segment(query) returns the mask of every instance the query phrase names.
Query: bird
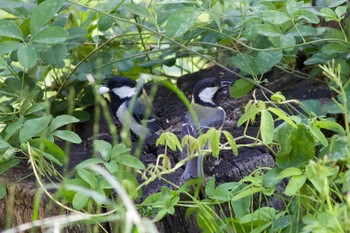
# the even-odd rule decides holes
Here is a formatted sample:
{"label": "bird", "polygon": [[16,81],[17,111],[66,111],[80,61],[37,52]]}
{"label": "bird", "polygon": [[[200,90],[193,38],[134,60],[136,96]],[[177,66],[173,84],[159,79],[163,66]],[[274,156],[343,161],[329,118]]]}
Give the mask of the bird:
{"label": "bird", "polygon": [[[134,80],[127,77],[121,76],[114,76],[109,79],[106,85],[99,87],[98,92],[100,94],[104,94],[109,93],[111,101],[111,106],[112,112],[123,126],[124,127],[130,128],[133,133],[139,137],[143,137],[147,138],[149,137],[162,128],[160,121],[156,118],[151,109],[149,114],[146,114],[146,109],[151,107],[147,105],[149,102],[147,92],[142,88],[137,88],[137,82]],[[132,97],[136,96],[136,98]]]}
{"label": "bird", "polygon": [[[201,134],[206,133],[209,129],[213,127],[217,129],[221,128],[225,120],[226,114],[225,110],[217,104],[214,100],[219,90],[222,86],[220,80],[216,78],[206,78],[197,82],[193,90],[192,97],[191,105],[198,119],[197,125],[191,113],[189,112],[186,114],[182,125],[181,134],[181,138],[187,135],[192,136],[196,138]],[[192,178],[197,178],[204,175],[203,164],[204,155],[200,155],[191,160],[187,161],[184,172],[181,177],[184,181]],[[185,145],[182,151],[181,155],[183,159],[188,157],[188,150]],[[206,148],[209,146],[207,144]]]}

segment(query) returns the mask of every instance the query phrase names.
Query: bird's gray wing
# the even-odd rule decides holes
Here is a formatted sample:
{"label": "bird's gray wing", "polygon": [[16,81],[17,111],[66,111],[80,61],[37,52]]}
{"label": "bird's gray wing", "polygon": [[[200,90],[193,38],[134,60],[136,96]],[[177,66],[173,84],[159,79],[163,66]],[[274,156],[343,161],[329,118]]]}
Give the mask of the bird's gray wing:
{"label": "bird's gray wing", "polygon": [[206,115],[202,117],[199,121],[202,129],[202,133],[206,133],[210,128],[214,128],[218,129],[221,128],[224,123],[225,117],[225,111],[221,109],[217,109],[216,113],[212,116],[213,115]]}
{"label": "bird's gray wing", "polygon": [[[188,112],[185,116],[182,126],[181,134],[181,138],[182,138],[187,135],[193,136],[193,137],[197,138],[198,136],[198,130],[197,130],[193,120],[189,113]],[[191,178],[197,178],[198,176],[198,168],[199,158],[197,157],[191,160],[187,161],[186,166],[184,172],[181,177],[183,180],[187,180]],[[188,149],[185,145],[181,153],[181,159],[184,159],[188,157]]]}
{"label": "bird's gray wing", "polygon": [[131,101],[128,101],[127,106],[127,107],[129,110],[132,106],[133,108],[132,114],[137,123],[141,124],[142,125],[145,121],[145,123],[147,127],[152,133],[156,132],[161,129],[162,129],[162,126],[159,120],[151,113],[147,120],[145,118],[147,107],[147,106],[144,102],[139,99],[138,99],[134,101],[136,102],[135,103],[133,107]]}
{"label": "bird's gray wing", "polygon": [[[202,134],[206,133],[209,129],[213,127],[217,129],[222,127],[225,117],[225,111],[220,108],[218,108],[216,112],[212,112],[215,114],[202,114],[199,120],[200,130]],[[191,178],[197,178],[200,174],[204,175],[203,166],[203,156],[200,156],[188,161],[187,161],[185,169],[181,177],[183,180],[187,180]],[[190,135],[196,138],[200,135],[198,131],[195,123],[190,114],[191,113],[187,113],[185,117],[184,122],[182,126],[181,137],[183,137],[186,135]],[[188,150],[185,145],[181,154],[181,159],[188,158]],[[208,145],[204,147],[205,149]]]}

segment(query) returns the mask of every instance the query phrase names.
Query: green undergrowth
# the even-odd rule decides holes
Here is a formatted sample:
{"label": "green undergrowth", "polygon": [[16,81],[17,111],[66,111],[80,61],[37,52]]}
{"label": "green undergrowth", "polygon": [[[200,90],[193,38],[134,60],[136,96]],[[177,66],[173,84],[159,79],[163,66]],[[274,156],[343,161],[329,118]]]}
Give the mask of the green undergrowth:
{"label": "green undergrowth", "polygon": [[[284,1],[256,0],[223,1],[219,0],[185,1],[128,1],[0,0],[0,176],[21,163],[30,167],[38,185],[33,208],[32,222],[13,229],[11,204],[7,205],[5,224],[6,232],[17,232],[39,227],[54,231],[74,226],[94,232],[157,232],[155,224],[169,215],[175,215],[178,207],[186,207],[186,217],[194,215],[199,228],[204,232],[349,232],[349,145],[350,141],[349,116],[349,65],[350,37],[349,2],[345,0],[321,1],[314,5],[309,1],[288,0]],[[132,153],[129,135],[118,141],[116,128],[108,112],[108,104],[102,96],[96,95],[96,87],[110,75],[122,75],[145,82],[149,81],[164,86],[177,95],[191,111],[190,103],[186,96],[176,85],[176,77],[195,72],[214,64],[238,79],[230,88],[231,98],[240,98],[252,93],[235,127],[244,128],[242,135],[235,137],[229,132],[212,129],[197,138],[187,136],[181,139],[171,132],[162,132],[157,141],[157,146],[165,148],[164,153],[157,156],[156,161],[145,166],[140,159],[142,152],[140,147]],[[237,157],[240,148],[265,146],[275,158],[275,168],[260,167],[238,182],[217,183],[215,177],[200,178],[188,181],[180,186],[164,178],[184,165],[188,159],[201,155],[219,157],[223,149]],[[280,92],[273,93],[264,85],[275,77],[267,77],[272,69],[282,71],[294,77],[322,82],[332,92],[332,99],[301,101],[287,98]],[[81,124],[95,119],[91,139],[93,146],[92,158],[82,161],[72,172],[67,172],[71,144],[85,144],[74,130]],[[42,195],[46,195],[60,210],[59,215],[41,219],[40,206]],[[168,183],[159,192],[141,200],[143,188],[157,178]],[[99,112],[105,118],[112,138],[111,142],[98,139]],[[189,148],[190,157],[172,166],[170,154],[179,153],[185,145]],[[0,181],[0,198],[11,200],[13,189]],[[286,206],[282,209],[276,209],[266,204],[272,198],[279,198]],[[248,135],[248,130],[252,123],[260,126],[257,135]],[[91,117],[89,108],[94,108],[96,114]],[[206,144],[211,145],[208,150],[201,149]],[[278,187],[282,184],[287,184],[283,191]]]}

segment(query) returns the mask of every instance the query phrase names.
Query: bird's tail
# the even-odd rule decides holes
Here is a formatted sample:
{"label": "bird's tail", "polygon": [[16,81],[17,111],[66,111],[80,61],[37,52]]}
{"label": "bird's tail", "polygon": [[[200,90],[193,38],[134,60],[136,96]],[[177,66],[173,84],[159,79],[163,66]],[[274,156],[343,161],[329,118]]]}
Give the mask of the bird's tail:
{"label": "bird's tail", "polygon": [[204,157],[202,156],[198,156],[200,157],[196,157],[189,161],[187,161],[184,173],[183,172],[182,177],[185,181],[186,180],[193,178],[197,178],[204,175],[203,165],[203,161]]}

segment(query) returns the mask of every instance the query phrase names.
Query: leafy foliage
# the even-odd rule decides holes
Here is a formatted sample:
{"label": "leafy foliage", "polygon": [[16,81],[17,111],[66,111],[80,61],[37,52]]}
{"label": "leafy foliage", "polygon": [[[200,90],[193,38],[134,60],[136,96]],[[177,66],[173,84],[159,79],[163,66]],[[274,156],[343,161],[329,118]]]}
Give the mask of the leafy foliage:
{"label": "leafy foliage", "polygon": [[[265,146],[276,156],[276,168],[266,171],[263,167],[239,182],[215,184],[215,177],[210,178],[205,186],[205,200],[197,200],[201,179],[189,181],[174,190],[163,187],[161,192],[150,196],[140,205],[143,214],[152,216],[158,221],[175,211],[177,206],[188,206],[187,216],[195,213],[198,224],[205,232],[231,231],[246,232],[297,232],[342,232],[350,227],[347,219],[349,208],[347,197],[343,193],[350,192],[348,167],[350,134],[349,124],[349,51],[350,23],[348,15],[349,2],[345,0],[330,1],[314,8],[309,1],[272,1],[268,0],[214,1],[131,1],[114,2],[57,0],[31,1],[0,0],[1,17],[0,28],[0,174],[17,165],[22,157],[29,158],[34,172],[39,169],[47,178],[54,174],[63,184],[57,193],[63,204],[71,203],[75,211],[91,212],[105,207],[113,209],[123,208],[136,219],[122,218],[127,230],[138,224],[140,233],[146,223],[136,212],[131,202],[140,195],[141,188],[156,179],[173,172],[184,164],[185,159],[173,166],[167,153],[187,147],[190,152],[189,159],[204,154],[218,157],[221,150],[229,150],[236,156],[240,147]],[[94,85],[89,85],[87,75],[92,73],[97,84],[112,73],[137,78],[142,72],[165,79],[170,76],[196,71],[208,64],[215,64],[239,77],[230,90],[232,98],[241,98],[258,86],[262,91],[269,91],[263,87],[269,72],[273,67],[307,77],[313,78],[323,74],[327,79],[329,87],[337,96],[326,104],[313,100],[301,102],[286,99],[281,92],[273,93],[265,101],[254,98],[248,102],[236,125],[244,127],[243,135],[235,138],[227,131],[210,130],[198,138],[184,137],[182,142],[173,134],[168,132],[161,135],[157,142],[158,146],[165,145],[165,153],[158,156],[156,163],[146,167],[125,145],[98,140],[94,141],[95,156],[78,165],[72,178],[65,178],[58,174],[53,164],[61,166],[67,163],[67,154],[57,144],[61,139],[70,143],[81,143],[80,137],[72,131],[72,124],[87,121],[90,117],[84,108],[105,103],[94,97]],[[285,211],[278,211],[271,207],[262,207],[252,210],[253,196],[273,196],[279,182],[289,180],[284,193],[287,197]],[[260,120],[259,133],[255,138],[246,134],[249,124]],[[185,97],[169,80],[162,82],[188,103]],[[306,59],[302,65],[307,67],[308,75],[299,71],[301,53]],[[112,194],[114,189],[125,204],[117,206]],[[233,214],[216,211],[226,204]],[[292,104],[300,106],[303,110],[286,111]],[[7,194],[4,185],[0,184],[0,198]],[[252,144],[239,144],[242,139],[254,140]],[[139,184],[135,173],[142,174],[143,183]],[[191,196],[191,186],[196,186],[197,194]],[[181,200],[182,195],[189,196],[191,203]],[[200,149],[206,144],[211,145],[209,150]],[[238,74],[228,67],[239,67]],[[343,117],[342,122],[336,121],[339,115]],[[95,215],[96,219],[101,220],[103,216]]]}

